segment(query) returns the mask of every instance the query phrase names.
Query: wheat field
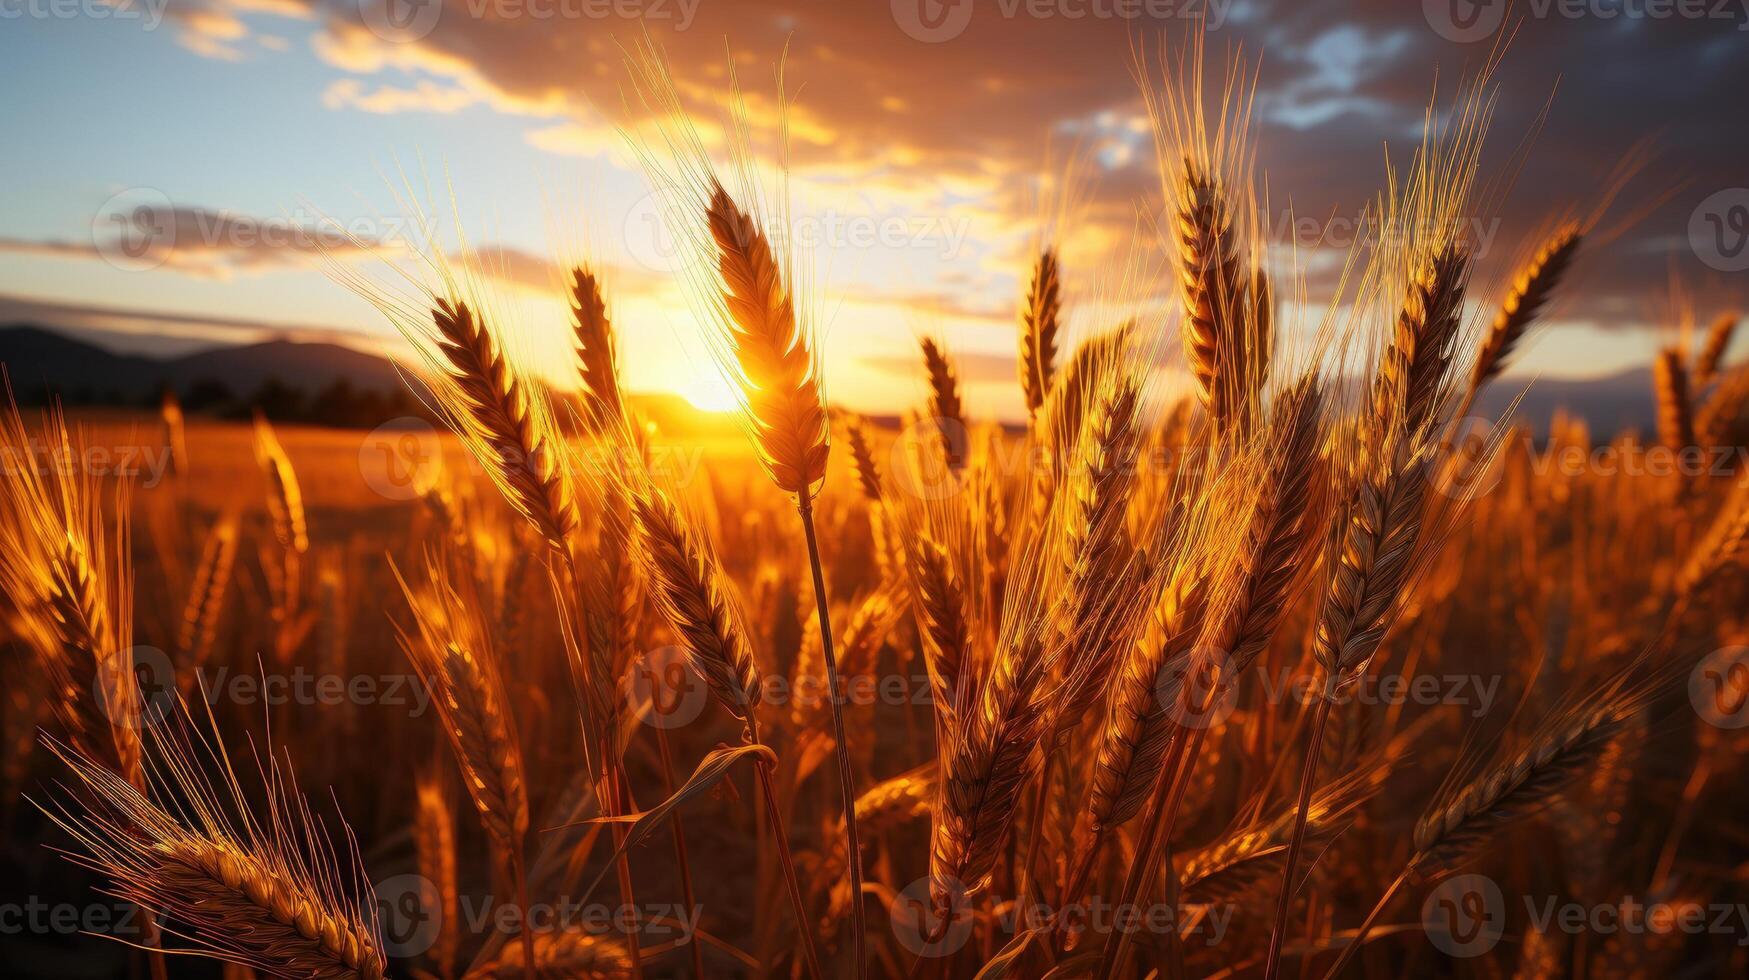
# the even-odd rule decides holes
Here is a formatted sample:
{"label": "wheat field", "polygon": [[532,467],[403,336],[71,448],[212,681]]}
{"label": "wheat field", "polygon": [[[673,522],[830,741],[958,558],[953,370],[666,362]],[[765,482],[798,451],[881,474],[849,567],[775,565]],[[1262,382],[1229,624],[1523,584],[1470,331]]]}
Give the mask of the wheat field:
{"label": "wheat field", "polygon": [[1015,358],[1027,419],[1002,425],[965,392],[952,346],[924,335],[913,355],[922,398],[864,417],[832,405],[814,286],[782,235],[788,215],[768,161],[699,141],[657,57],[646,54],[631,75],[668,127],[637,144],[697,262],[685,273],[714,356],[740,397],[739,432],[688,440],[654,426],[619,382],[613,279],[585,262],[568,282],[576,396],[557,394],[509,355],[515,334],[467,270],[436,263],[412,297],[356,281],[420,353],[409,378],[446,426],[377,445],[354,433],[185,418],[172,398],[156,417],[9,413],[0,511],[6,831],[32,887],[76,913],[20,975],[195,977],[716,977],[1740,976],[1749,970],[1749,851],[1739,764],[1749,691],[1749,486],[1739,469],[1749,365],[1729,356],[1735,317],[1676,339],[1655,361],[1656,432],[1590,432],[1574,416],[1479,418],[1474,407],[1579,268],[1614,185],[1570,215],[1506,215],[1534,238],[1507,282],[1486,287],[1463,229],[1494,201],[1478,164],[1491,98],[1485,75],[1440,106],[1412,162],[1379,196],[1386,238],[1350,256],[1341,299],[1305,314],[1300,271],[1261,240],[1243,81],[1204,93],[1200,71],[1151,96],[1163,211],[1158,310],[1091,326],[1068,307],[1092,273],[1043,236],[1015,296]]}

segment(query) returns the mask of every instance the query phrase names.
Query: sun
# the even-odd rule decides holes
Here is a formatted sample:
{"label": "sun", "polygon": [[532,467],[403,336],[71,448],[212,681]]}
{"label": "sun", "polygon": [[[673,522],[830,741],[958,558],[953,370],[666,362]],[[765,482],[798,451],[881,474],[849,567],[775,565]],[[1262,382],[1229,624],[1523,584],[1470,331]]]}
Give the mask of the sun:
{"label": "sun", "polygon": [[715,371],[697,375],[678,386],[678,393],[694,408],[705,412],[722,413],[735,411],[739,406],[734,392],[726,380]]}

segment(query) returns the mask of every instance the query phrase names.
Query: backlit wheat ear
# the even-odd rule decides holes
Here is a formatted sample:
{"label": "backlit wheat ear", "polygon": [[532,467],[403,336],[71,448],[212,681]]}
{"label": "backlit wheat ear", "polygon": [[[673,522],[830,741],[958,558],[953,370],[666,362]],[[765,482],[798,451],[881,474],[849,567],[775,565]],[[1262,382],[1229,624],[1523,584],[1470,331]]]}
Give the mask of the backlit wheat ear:
{"label": "backlit wheat ear", "polygon": [[188,471],[185,416],[174,389],[166,386],[160,398],[159,414],[164,434],[166,448],[169,452],[168,471],[169,475],[186,475]]}
{"label": "backlit wheat ear", "polygon": [[1060,324],[1061,302],[1057,254],[1047,247],[1038,255],[1022,309],[1019,366],[1021,387],[1029,417],[1035,416],[1044,405],[1052,387]]}
{"label": "backlit wheat ear", "polygon": [[1322,487],[1320,483],[1324,463],[1319,458],[1325,435],[1325,391],[1316,375],[1308,375],[1279,397],[1273,409],[1263,470],[1251,514],[1231,565],[1233,579],[1226,590],[1230,598],[1212,625],[1205,642],[1227,658],[1235,674],[1244,674],[1268,644],[1293,598],[1294,586],[1301,579],[1321,527]]}
{"label": "backlit wheat ear", "polygon": [[866,428],[860,420],[853,420],[846,425],[847,439],[852,461],[852,466],[858,486],[865,501],[871,504],[879,504],[882,498],[882,480],[879,466],[876,461]]}
{"label": "backlit wheat ear", "polygon": [[0,486],[0,587],[14,616],[13,631],[27,644],[48,680],[52,709],[68,743],[136,785],[143,785],[137,716],[140,709],[132,659],[133,601],[127,495],[123,484],[114,495],[114,519],[106,519],[101,483],[88,469],[64,462],[83,459],[84,448],[58,410],[46,415],[41,443],[29,434],[11,398],[0,420],[0,455],[13,462]]}
{"label": "backlit wheat ear", "polygon": [[1654,366],[1654,384],[1657,403],[1659,439],[1665,447],[1679,452],[1696,444],[1688,375],[1681,351],[1675,347],[1666,347],[1660,351]]}
{"label": "backlit wheat ear", "polygon": [[906,534],[905,539],[908,557],[907,567],[913,591],[912,607],[915,611],[924,648],[924,657],[938,718],[946,722],[954,718],[962,693],[962,673],[969,656],[972,639],[966,595],[953,568],[952,560],[941,543],[924,534]]}
{"label": "backlit wheat ear", "polygon": [[1641,703],[1637,697],[1619,696],[1571,709],[1548,726],[1526,748],[1476,777],[1453,795],[1424,814],[1415,827],[1413,838],[1416,853],[1411,863],[1415,867],[1454,864],[1482,847],[1506,825],[1541,809],[1574,780],[1590,772],[1612,739],[1621,732]]}
{"label": "backlit wheat ear", "polygon": [[448,405],[486,465],[491,476],[513,508],[533,525],[549,548],[565,554],[578,521],[572,490],[565,477],[556,440],[542,414],[537,412],[524,383],[513,370],[486,326],[466,302],[439,298],[432,312],[437,347],[450,383],[439,386],[439,397],[450,396],[455,403]]}
{"label": "backlit wheat ear", "polygon": [[1705,341],[1695,358],[1692,374],[1693,385],[1696,390],[1702,389],[1713,380],[1722,365],[1725,354],[1730,345],[1740,318],[1737,312],[1728,312],[1716,319],[1709,330]]}
{"label": "backlit wheat ear", "polygon": [[942,438],[945,461],[951,470],[957,472],[964,468],[969,448],[958,375],[942,347],[934,338],[922,337],[920,342],[929,389],[929,411]]}
{"label": "backlit wheat ear", "polygon": [[760,677],[739,608],[735,604],[714,554],[661,489],[651,486],[634,493],[631,500],[643,546],[638,550],[645,562],[654,600],[687,649],[689,662],[707,683],[719,702],[738,719],[749,720],[761,697]]}
{"label": "backlit wheat ear", "polygon": [[[1296,813],[1290,808],[1267,820],[1236,829],[1215,842],[1191,854],[1182,868],[1180,886],[1188,903],[1237,902],[1255,894],[1257,885],[1280,874],[1288,850]],[[1326,843],[1342,832],[1358,807],[1369,799],[1379,784],[1379,772],[1365,771],[1334,782],[1317,793],[1311,801],[1306,822],[1306,840],[1315,845]]]}
{"label": "backlit wheat ear", "polygon": [[1092,828],[1096,833],[1120,826],[1137,814],[1159,776],[1168,743],[1181,718],[1173,713],[1191,666],[1192,651],[1202,631],[1208,596],[1206,578],[1190,568],[1179,574],[1157,600],[1112,683],[1104,724],[1095,758],[1089,808]]}
{"label": "backlit wheat ear", "polygon": [[572,270],[571,298],[572,324],[579,374],[583,389],[586,417],[597,431],[620,425],[624,419],[624,407],[618,378],[617,359],[614,337],[599,279],[593,271],[580,266]]}
{"label": "backlit wheat ear", "polygon": [[422,591],[405,588],[414,612],[414,630],[402,634],[402,646],[429,690],[483,826],[499,848],[519,857],[528,828],[528,803],[521,749],[498,666],[483,625],[477,620],[477,604],[454,590],[440,560],[427,560],[429,583]]}
{"label": "backlit wheat ear", "polygon": [[1415,433],[1432,422],[1444,399],[1450,364],[1460,337],[1463,303],[1471,262],[1470,253],[1455,241],[1445,243],[1415,272],[1389,344],[1381,358],[1373,390],[1371,447],[1379,452],[1393,437],[1392,432]]}
{"label": "backlit wheat ear", "polygon": [[435,943],[427,955],[441,977],[452,977],[460,935],[459,900],[455,831],[449,799],[441,780],[433,776],[420,778],[416,785],[416,810],[414,820],[414,838],[417,863],[421,876],[431,883],[441,916]]}
{"label": "backlit wheat ear", "polygon": [[208,532],[185,606],[178,642],[182,668],[191,672],[199,669],[210,655],[228,588],[238,544],[238,527],[235,515],[227,515],[219,520]]}
{"label": "backlit wheat ear", "polygon": [[1696,414],[1695,423],[1696,436],[1702,446],[1719,446],[1732,443],[1733,428],[1741,422],[1745,406],[1749,406],[1749,365],[1731,370],[1721,378]]}
{"label": "backlit wheat ear", "polygon": [[1124,521],[1133,489],[1139,443],[1140,388],[1133,377],[1114,378],[1080,440],[1082,459],[1073,477],[1061,515],[1065,525],[1059,546],[1066,596],[1059,629],[1066,644],[1066,685],[1056,709],[1058,724],[1073,725],[1103,695],[1136,611],[1125,604],[1127,593],[1121,586],[1133,571]]}
{"label": "backlit wheat ear", "polygon": [[1521,269],[1479,349],[1470,377],[1464,414],[1480,390],[1503,370],[1515,348],[1538,317],[1571,265],[1580,247],[1583,237],[1579,227],[1569,226],[1556,232]]}
{"label": "backlit wheat ear", "polygon": [[1250,377],[1256,370],[1255,340],[1249,334],[1253,322],[1244,261],[1238,251],[1232,217],[1225,193],[1216,176],[1194,161],[1186,160],[1177,209],[1178,264],[1185,312],[1182,329],[1186,358],[1206,412],[1223,431],[1238,423],[1255,391],[1261,387],[1261,379]]}
{"label": "backlit wheat ear", "polygon": [[255,442],[257,458],[269,482],[268,508],[275,537],[282,547],[300,556],[308,551],[309,541],[303,498],[295,470],[266,417],[257,411],[255,418]]}
{"label": "backlit wheat ear", "polygon": [[1675,589],[1679,601],[1687,601],[1693,597],[1717,575],[1749,558],[1749,482],[1740,482],[1721,507],[1707,533],[1694,548],[1689,559],[1683,566],[1675,581]]}
{"label": "backlit wheat ear", "polygon": [[625,946],[616,940],[580,929],[570,928],[561,930],[543,930],[534,934],[534,968],[527,969],[523,948],[515,943],[506,943],[492,960],[469,969],[464,975],[464,980],[518,980],[528,976],[560,978],[571,980],[614,980],[632,975],[633,962]]}
{"label": "backlit wheat ear", "polygon": [[[245,966],[274,976],[374,980],[385,977],[385,960],[377,941],[375,920],[362,911],[375,905],[361,874],[346,874],[314,817],[278,771],[267,777],[268,814],[230,814],[226,802],[246,799],[226,759],[207,737],[162,731],[177,725],[149,727],[154,743],[150,795],[94,760],[50,741],[49,746],[69,767],[88,794],[69,798],[47,813],[84,851],[72,859],[108,876],[114,894],[160,915],[166,931],[192,943],[187,952]],[[180,801],[173,815],[154,801],[165,795]],[[217,771],[223,783],[215,788],[207,774]]]}
{"label": "backlit wheat ear", "polygon": [[718,185],[711,196],[708,212],[710,231],[715,244],[727,318],[728,345],[736,364],[738,381],[764,465],[778,487],[788,493],[810,495],[825,473],[829,450],[827,417],[808,338],[799,327],[794,305],[764,231]]}

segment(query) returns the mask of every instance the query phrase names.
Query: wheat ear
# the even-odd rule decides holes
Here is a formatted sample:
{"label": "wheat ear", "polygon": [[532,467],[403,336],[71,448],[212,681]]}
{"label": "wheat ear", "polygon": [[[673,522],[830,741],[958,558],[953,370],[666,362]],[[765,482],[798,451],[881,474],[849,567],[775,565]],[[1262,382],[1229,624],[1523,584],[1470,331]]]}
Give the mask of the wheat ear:
{"label": "wheat ear", "polygon": [[586,417],[597,431],[620,423],[625,414],[618,377],[614,337],[599,279],[591,269],[580,266],[573,269],[570,302],[573,335],[579,375],[583,388]]}
{"label": "wheat ear", "polygon": [[1177,258],[1185,313],[1181,328],[1186,357],[1204,408],[1220,430],[1230,429],[1238,420],[1262,379],[1249,378],[1253,356],[1247,334],[1249,321],[1247,283],[1226,195],[1216,178],[1192,160],[1186,160],[1177,208]]}
{"label": "wheat ear", "polygon": [[1513,351],[1540,314],[1577,255],[1583,237],[1579,228],[1570,226],[1556,232],[1520,270],[1477,353],[1462,407],[1455,414],[1456,418],[1466,416],[1480,390],[1503,370]]}
{"label": "wheat ear", "polygon": [[[220,800],[244,800],[227,759],[202,737],[208,759],[199,758],[186,737],[151,730],[167,749],[151,778],[181,802],[174,817],[143,791],[87,756],[48,742],[89,793],[47,813],[85,852],[73,859],[111,877],[116,895],[163,916],[170,930],[196,944],[192,952],[277,975],[336,980],[378,980],[385,976],[385,959],[378,945],[374,922],[358,910],[374,907],[367,885],[346,886],[333,853],[301,798],[287,796],[278,773],[268,782],[270,816],[232,819],[222,811]],[[204,774],[216,768],[225,784],[215,789]]]}
{"label": "wheat ear", "polygon": [[416,808],[413,828],[417,863],[421,876],[431,884],[440,914],[439,930],[432,948],[427,955],[441,977],[452,977],[458,949],[460,915],[455,833],[452,809],[442,781],[435,776],[421,777],[416,784]]}
{"label": "wheat ear", "polygon": [[1739,321],[1739,313],[1727,312],[1716,319],[1710,327],[1705,341],[1695,357],[1692,373],[1693,384],[1697,390],[1705,387],[1718,373]]}
{"label": "wheat ear", "polygon": [[1029,417],[1035,416],[1044,405],[1052,387],[1060,320],[1061,301],[1058,262],[1055,252],[1048,248],[1041,251],[1035,263],[1021,314],[1020,356],[1018,361],[1021,386]]}
{"label": "wheat ear", "polygon": [[824,476],[829,450],[828,427],[819,380],[804,332],[799,329],[793,302],[764,231],[719,185],[712,194],[707,217],[716,248],[727,316],[724,326],[762,462],[778,487],[788,493],[807,496]]}
{"label": "wheat ear", "polygon": [[952,471],[957,472],[964,468],[968,449],[963,406],[961,401],[960,382],[957,372],[939,342],[929,337],[922,337],[920,343],[930,391],[929,410],[943,440],[944,461]]}
{"label": "wheat ear", "polygon": [[1695,445],[1695,432],[1688,374],[1681,351],[1675,347],[1666,347],[1660,351],[1654,366],[1654,384],[1657,403],[1659,439],[1666,448],[1679,452]]}
{"label": "wheat ear", "polygon": [[177,644],[183,668],[192,673],[202,666],[211,652],[231,575],[238,544],[238,528],[235,516],[227,515],[219,520],[208,532],[185,606]]}
{"label": "wheat ear", "polygon": [[578,523],[573,495],[562,468],[555,439],[531,399],[525,382],[516,375],[483,321],[464,301],[440,299],[433,310],[438,352],[447,366],[448,384],[439,393],[453,395],[457,421],[478,447],[491,475],[512,507],[535,527],[546,544],[557,553],[568,554],[569,540]]}

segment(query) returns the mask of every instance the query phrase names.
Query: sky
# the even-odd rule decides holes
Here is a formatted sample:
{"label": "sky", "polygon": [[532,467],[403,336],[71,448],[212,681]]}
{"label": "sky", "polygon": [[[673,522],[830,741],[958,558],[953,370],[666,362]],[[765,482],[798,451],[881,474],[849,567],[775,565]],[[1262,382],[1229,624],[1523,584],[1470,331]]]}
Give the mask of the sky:
{"label": "sky", "polygon": [[467,261],[481,273],[519,359],[566,384],[564,268],[585,260],[603,271],[628,386],[719,405],[724,393],[683,283],[689,278],[638,152],[668,119],[640,95],[627,59],[641,43],[659,46],[700,138],[726,164],[731,98],[770,188],[780,160],[833,401],[853,409],[888,411],[919,393],[916,338],[939,334],[957,358],[974,407],[1010,419],[1021,411],[1013,364],[1018,304],[1041,240],[1060,248],[1073,330],[1105,328],[1121,296],[1168,332],[1176,324],[1160,232],[1161,186],[1145,93],[1173,95],[1176,73],[1161,68],[1201,31],[1204,70],[1215,80],[1241,58],[1257,89],[1250,116],[1260,228],[1273,262],[1304,279],[1285,325],[1309,331],[1332,294],[1351,227],[1417,145],[1429,102],[1441,106],[1501,48],[1483,175],[1473,316],[1488,318],[1516,265],[1560,217],[1596,215],[1621,160],[1642,149],[1646,160],[1614,197],[1542,330],[1513,368],[1519,376],[1582,377],[1642,366],[1691,316],[1705,322],[1745,300],[1749,231],[1749,0],[1301,0],[0,0],[0,192],[0,319],[96,331],[113,348],[162,353],[279,335],[402,352],[398,330],[356,287],[405,290],[431,254]]}

